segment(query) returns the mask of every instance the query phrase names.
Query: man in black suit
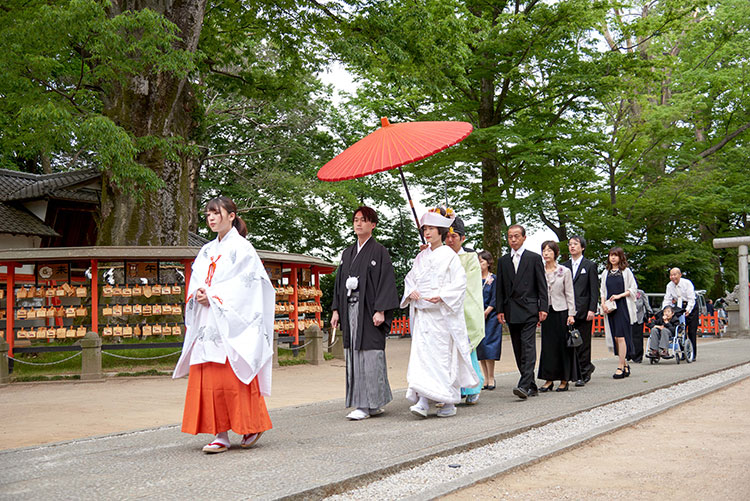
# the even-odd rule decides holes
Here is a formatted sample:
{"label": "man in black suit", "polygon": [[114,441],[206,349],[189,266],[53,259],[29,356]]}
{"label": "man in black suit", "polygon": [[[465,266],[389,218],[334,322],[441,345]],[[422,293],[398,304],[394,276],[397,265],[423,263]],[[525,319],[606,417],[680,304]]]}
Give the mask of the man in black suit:
{"label": "man in black suit", "polygon": [[546,319],[548,307],[548,289],[541,256],[524,248],[526,233],[523,226],[515,224],[508,228],[508,242],[512,251],[498,260],[497,271],[496,302],[492,305],[497,313],[498,321],[502,324],[507,322],[517,366],[521,376],[517,387],[512,392],[521,399],[538,395],[534,374],[536,359],[536,324]]}
{"label": "man in black suit", "polygon": [[587,244],[583,237],[576,235],[569,238],[568,247],[571,259],[562,264],[571,269],[573,277],[575,302],[576,307],[575,326],[580,332],[583,343],[577,349],[577,355],[581,370],[581,379],[576,382],[575,386],[584,386],[590,379],[595,367],[591,362],[591,347],[592,325],[599,299],[599,279],[596,265],[582,255]]}

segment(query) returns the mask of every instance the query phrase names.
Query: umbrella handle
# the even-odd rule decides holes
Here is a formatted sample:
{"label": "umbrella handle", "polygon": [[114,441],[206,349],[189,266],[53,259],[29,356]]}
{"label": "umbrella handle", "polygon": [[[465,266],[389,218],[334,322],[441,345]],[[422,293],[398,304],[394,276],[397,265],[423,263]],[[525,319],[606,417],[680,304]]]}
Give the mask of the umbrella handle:
{"label": "umbrella handle", "polygon": [[426,243],[423,235],[420,230],[419,221],[417,215],[410,192],[407,185],[404,174],[400,166],[398,168],[404,188],[406,192],[407,198],[410,205],[417,228],[422,244]]}

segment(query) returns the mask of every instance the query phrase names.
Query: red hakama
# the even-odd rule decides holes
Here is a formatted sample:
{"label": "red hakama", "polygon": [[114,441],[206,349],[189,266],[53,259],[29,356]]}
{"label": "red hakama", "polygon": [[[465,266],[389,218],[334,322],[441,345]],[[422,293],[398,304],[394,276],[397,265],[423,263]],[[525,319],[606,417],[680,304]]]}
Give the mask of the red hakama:
{"label": "red hakama", "polygon": [[234,373],[229,363],[220,364],[210,362],[190,366],[187,391],[182,424],[182,431],[191,434],[205,433],[214,435],[229,430],[239,434],[252,434],[266,431],[273,427],[263,397],[260,393],[257,377],[245,386]]}

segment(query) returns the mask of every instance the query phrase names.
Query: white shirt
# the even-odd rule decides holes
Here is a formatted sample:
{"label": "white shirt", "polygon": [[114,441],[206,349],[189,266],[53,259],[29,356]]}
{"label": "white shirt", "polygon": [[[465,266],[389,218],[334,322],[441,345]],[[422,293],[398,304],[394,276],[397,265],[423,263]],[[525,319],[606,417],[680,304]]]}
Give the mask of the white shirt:
{"label": "white shirt", "polygon": [[692,312],[696,299],[694,286],[690,280],[681,277],[677,285],[676,285],[671,280],[667,285],[662,307],[672,306],[674,301],[677,307],[685,308],[686,315]]}
{"label": "white shirt", "polygon": [[522,255],[525,250],[526,249],[522,246],[517,250],[511,250],[511,256],[515,271],[517,272],[520,261]]}
{"label": "white shirt", "polygon": [[371,237],[371,236],[360,245],[359,242],[359,240],[357,240],[357,253],[358,255],[360,251],[364,245],[368,242]]}
{"label": "white shirt", "polygon": [[583,257],[583,255],[582,254],[579,258],[575,259],[571,258],[572,266],[572,277],[574,278],[582,261]]}

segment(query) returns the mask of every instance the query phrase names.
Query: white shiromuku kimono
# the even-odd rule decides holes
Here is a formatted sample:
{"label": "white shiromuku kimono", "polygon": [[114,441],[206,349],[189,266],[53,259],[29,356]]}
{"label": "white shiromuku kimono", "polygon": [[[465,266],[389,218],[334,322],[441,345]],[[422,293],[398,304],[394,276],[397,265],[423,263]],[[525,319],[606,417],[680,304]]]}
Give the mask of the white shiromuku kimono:
{"label": "white shiromuku kimono", "polygon": [[[275,292],[262,263],[251,243],[232,228],[220,242],[218,238],[204,245],[194,262],[188,290],[188,300],[185,310],[185,321],[186,331],[182,354],[174,370],[173,379],[189,375],[189,366],[209,362],[224,363],[228,362],[239,380],[248,385],[257,375],[261,396],[271,396],[271,371],[273,355],[273,328],[275,309]],[[211,305],[205,308],[194,299],[198,288],[205,288]]]}
{"label": "white shiromuku kimono", "polygon": [[[465,322],[463,305],[467,282],[465,272],[458,255],[445,245],[433,251],[429,247],[418,254],[412,268],[406,277],[404,294],[400,307],[410,306],[410,325],[412,340],[407,376],[408,387],[406,397],[415,404],[420,396],[443,403],[457,403],[461,401],[460,388],[476,386],[479,382],[471,362],[471,349]],[[424,298],[439,297],[443,300],[435,304],[422,299],[414,301],[408,297],[415,289]]]}

